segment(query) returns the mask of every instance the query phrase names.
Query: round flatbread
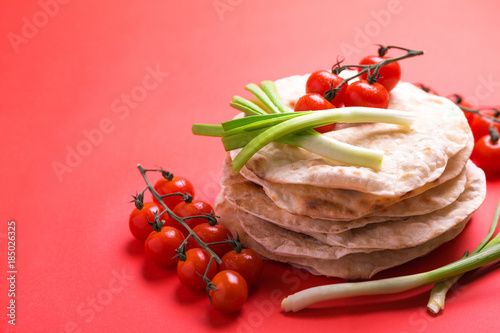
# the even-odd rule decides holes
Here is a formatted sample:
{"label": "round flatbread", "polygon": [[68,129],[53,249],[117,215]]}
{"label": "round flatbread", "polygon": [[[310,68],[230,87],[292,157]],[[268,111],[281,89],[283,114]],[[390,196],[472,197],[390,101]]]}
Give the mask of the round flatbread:
{"label": "round flatbread", "polygon": [[466,171],[473,172],[478,169],[472,165],[455,178],[417,196],[402,201],[381,211],[381,216],[375,215],[347,221],[336,221],[312,218],[304,215],[296,215],[276,206],[267,196],[260,186],[245,179],[231,170],[229,166],[230,161],[226,160],[224,170],[224,176],[222,182],[226,199],[240,209],[282,227],[296,232],[326,234],[332,233],[337,234],[352,229],[358,229],[369,224],[384,222],[392,220],[402,220],[406,221],[408,217],[427,214],[443,208],[453,203],[464,192],[467,178]]}
{"label": "round flatbread", "polygon": [[[425,255],[445,242],[450,240],[457,236],[463,229],[468,221],[469,217],[458,223],[455,227],[438,237],[420,246],[412,248],[408,248],[400,250],[390,250],[376,251],[368,253],[352,253],[335,260],[329,259],[309,258],[297,256],[283,255],[277,254],[262,244],[259,240],[264,239],[266,235],[257,235],[249,236],[246,231],[241,226],[236,208],[227,201],[222,194],[217,198],[215,206],[218,214],[225,225],[235,233],[239,234],[241,240],[247,247],[251,248],[265,258],[276,261],[287,263],[305,268],[314,274],[343,278],[347,280],[367,279],[372,277],[376,273],[386,269],[400,265],[418,257]],[[288,237],[288,235],[281,234],[282,237]],[[287,234],[293,232],[285,230]]]}
{"label": "round flatbread", "polygon": [[[347,221],[370,216],[403,216],[413,215],[417,211],[400,207],[399,211],[394,209],[394,204],[416,196],[455,178],[464,170],[464,166],[472,151],[474,142],[472,138],[465,147],[449,160],[443,174],[437,179],[403,195],[395,197],[385,197],[364,192],[339,188],[329,188],[307,185],[274,183],[261,179],[244,167],[239,173],[251,182],[261,185],[267,196],[279,207],[293,214],[308,216],[313,218],[340,221]],[[445,195],[442,200],[452,199]],[[462,188],[466,181],[463,177]]]}

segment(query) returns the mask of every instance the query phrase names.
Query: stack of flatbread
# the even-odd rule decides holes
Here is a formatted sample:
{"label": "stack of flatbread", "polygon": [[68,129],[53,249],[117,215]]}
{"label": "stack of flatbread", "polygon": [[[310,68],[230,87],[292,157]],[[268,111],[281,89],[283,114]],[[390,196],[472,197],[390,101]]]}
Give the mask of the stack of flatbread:
{"label": "stack of flatbread", "polygon": [[[424,255],[457,236],[464,228],[474,211],[478,209],[487,194],[484,173],[469,160],[474,142],[470,129],[462,111],[448,99],[429,94],[409,83],[401,82],[391,92],[389,108],[415,113],[416,120],[410,128],[390,124],[368,123],[353,125],[338,125],[336,130],[323,135],[357,146],[385,151],[381,170],[345,165],[331,161],[297,147],[276,143],[268,144],[249,160],[240,173],[234,173],[229,164],[239,151],[228,153],[225,158],[221,192],[216,201],[216,213],[221,217],[220,222],[239,234],[242,242],[266,258],[305,268],[315,274],[338,277],[350,280],[370,278],[379,271],[402,264]],[[294,76],[276,81],[276,85],[283,100],[292,108],[297,99],[305,94],[306,76]]]}

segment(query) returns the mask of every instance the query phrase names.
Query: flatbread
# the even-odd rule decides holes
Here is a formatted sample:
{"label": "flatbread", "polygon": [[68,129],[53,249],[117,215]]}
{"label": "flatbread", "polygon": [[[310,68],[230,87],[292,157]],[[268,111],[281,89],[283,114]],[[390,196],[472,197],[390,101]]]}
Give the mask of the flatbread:
{"label": "flatbread", "polygon": [[484,200],[486,193],[486,186],[484,172],[469,161],[466,168],[467,179],[466,188],[456,200],[443,208],[428,214],[411,216],[402,219],[371,224],[361,228],[352,229],[338,234],[314,233],[307,234],[330,245],[359,249],[399,249],[417,246],[436,238],[450,229],[477,210]]}
{"label": "flatbread", "polygon": [[443,174],[437,179],[409,192],[397,197],[386,197],[358,191],[339,188],[329,188],[307,185],[274,183],[261,179],[244,167],[239,173],[250,181],[262,186],[268,197],[279,207],[293,214],[308,216],[314,218],[341,221],[357,219],[367,216],[407,216],[418,212],[406,209],[394,210],[393,205],[408,198],[416,196],[457,177],[462,171],[472,151],[474,142],[472,136],[467,145],[449,160]]}
{"label": "flatbread", "polygon": [[229,161],[226,159],[224,170],[224,176],[222,182],[227,200],[240,209],[282,227],[296,232],[317,233],[327,234],[332,233],[339,233],[356,228],[360,228],[372,223],[386,222],[392,220],[406,220],[405,217],[427,214],[443,208],[454,202],[464,190],[467,177],[465,170],[456,178],[419,195],[402,201],[380,212],[382,216],[368,216],[358,219],[346,221],[336,221],[312,218],[307,216],[293,214],[284,209],[277,207],[267,196],[260,186],[247,180],[240,175],[233,172],[228,165]]}
{"label": "flatbread", "polygon": [[[353,229],[339,234],[309,233],[313,238],[302,233],[292,232],[242,210],[237,208],[240,224],[247,233],[267,248],[284,255],[293,255],[326,259],[336,259],[350,252],[342,250],[347,248],[356,251],[363,249],[367,252],[383,249],[400,249],[418,246],[439,237],[460,223],[478,209],[485,197],[486,191],[484,172],[469,161],[467,165],[467,180],[466,189],[452,204],[429,214],[412,216],[404,219],[367,225],[362,228]],[[323,243],[316,241],[320,239]]]}
{"label": "flatbread", "polygon": [[[411,128],[388,124],[372,123],[339,126],[337,130],[324,134],[330,137],[356,146],[385,151],[381,170],[345,165],[331,161],[297,147],[276,143],[268,144],[250,159],[238,175],[229,168],[238,150],[226,154],[221,191],[214,206],[221,223],[239,235],[243,243],[266,258],[305,268],[313,273],[353,280],[370,278],[379,271],[400,265],[428,253],[458,235],[486,197],[485,174],[469,160],[474,144],[472,134],[462,111],[450,100],[427,93],[408,83],[400,82],[391,92],[390,108],[415,113],[416,119]],[[291,77],[276,81],[277,88],[285,103],[292,107],[298,98],[302,96],[308,75]]]}
{"label": "flatbread", "polygon": [[280,255],[272,252],[260,243],[254,238],[249,236],[245,230],[241,227],[240,222],[236,217],[235,207],[225,200],[222,192],[217,199],[215,206],[218,214],[221,218],[221,223],[224,223],[232,231],[239,234],[241,240],[247,247],[251,248],[265,258],[276,261],[287,263],[305,268],[314,274],[342,278],[348,280],[368,279],[382,270],[397,266],[424,255],[435,249],[443,243],[452,239],[458,235],[463,229],[468,221],[467,219],[456,225],[455,228],[442,235],[438,238],[424,244],[423,246],[401,250],[389,250],[377,251],[369,253],[353,253],[336,260],[327,259],[309,258]]}

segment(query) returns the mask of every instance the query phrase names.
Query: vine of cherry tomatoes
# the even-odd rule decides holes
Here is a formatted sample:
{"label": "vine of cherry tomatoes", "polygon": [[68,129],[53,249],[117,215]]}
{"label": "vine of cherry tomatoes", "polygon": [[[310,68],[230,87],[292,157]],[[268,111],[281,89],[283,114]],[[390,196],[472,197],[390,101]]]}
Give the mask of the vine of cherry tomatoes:
{"label": "vine of cherry tomatoes", "polygon": [[[337,61],[331,71],[322,70],[314,71],[307,80],[305,89],[306,94],[299,98],[295,105],[294,111],[320,111],[337,108],[344,106],[348,107],[357,106],[379,108],[388,108],[390,101],[390,92],[397,84],[401,77],[401,68],[398,61],[405,58],[422,54],[421,52],[394,46],[379,46],[378,55],[368,55],[361,60],[358,65],[340,66],[341,62]],[[500,142],[499,138],[500,126],[500,108],[486,107],[475,109],[458,94],[446,96],[462,109],[474,136],[475,144],[472,156],[475,161],[484,171],[493,173],[500,172]],[[392,48],[406,51],[408,54],[395,58],[390,58],[385,55]],[[358,74],[344,79],[338,75],[341,71],[350,68],[358,69]],[[335,130],[335,123],[313,128],[321,134]],[[436,91],[421,83],[414,84],[428,93],[440,96]],[[353,78],[359,79],[350,83]]]}
{"label": "vine of cherry tomatoes", "polygon": [[206,291],[214,308],[223,313],[235,312],[242,308],[248,296],[248,288],[257,284],[262,274],[263,268],[262,258],[255,251],[242,247],[237,236],[234,240],[229,229],[217,222],[212,206],[204,201],[194,199],[195,190],[190,181],[182,177],[175,177],[170,173],[163,170],[147,170],[139,168],[146,181],[146,171],[159,171],[164,176],[154,184],[154,202],[143,202],[144,193],[149,187],[140,194],[134,197],[135,208],[130,215],[129,226],[132,235],[139,241],[143,243],[147,260],[162,268],[176,267],[177,275],[181,284],[193,291]]}
{"label": "vine of cherry tomatoes", "polygon": [[[407,55],[397,58],[399,59],[420,54],[419,52],[392,46],[388,47],[380,46],[378,55],[371,55],[367,56],[360,61],[358,65],[340,67],[340,61],[332,68],[332,71],[320,70],[313,72],[309,77],[306,83],[306,94],[299,99],[295,106],[294,111],[317,111],[331,109],[346,106],[346,107],[357,106],[379,108],[388,108],[390,100],[390,96],[389,92],[396,86],[400,79],[401,75],[401,69],[399,63],[394,59],[389,58],[385,56],[389,48],[395,48],[407,51]],[[341,78],[338,74],[342,69],[339,68],[358,68],[358,75],[345,79]],[[326,133],[335,129],[335,124],[328,124],[314,129],[321,133]],[[358,76],[359,80],[352,83],[348,82]]]}

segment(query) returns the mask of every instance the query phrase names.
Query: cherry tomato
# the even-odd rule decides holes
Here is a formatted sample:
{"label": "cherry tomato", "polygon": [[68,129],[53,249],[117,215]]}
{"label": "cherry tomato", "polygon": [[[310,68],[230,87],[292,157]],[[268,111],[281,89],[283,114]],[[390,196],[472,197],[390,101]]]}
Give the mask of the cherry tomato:
{"label": "cherry tomato", "polygon": [[[226,241],[231,234],[229,230],[224,225],[218,224],[212,226],[208,223],[203,223],[194,227],[193,230],[196,234],[203,242],[208,243],[212,243]],[[232,251],[232,247],[230,243],[211,245],[208,247],[221,259],[227,252]],[[197,248],[201,247],[192,236],[188,240],[189,248]]]}
{"label": "cherry tomato", "polygon": [[[180,177],[174,177],[170,180],[163,178],[159,179],[154,186],[154,188],[160,195],[164,195],[174,193],[190,193],[194,198],[194,189],[191,183],[187,179]],[[168,208],[172,209],[179,203],[183,201],[182,195],[176,195],[163,198],[163,202],[167,205]],[[158,200],[153,197],[154,201],[159,204]]]}
{"label": "cherry tomato", "polygon": [[160,267],[167,267],[176,265],[178,261],[175,251],[185,239],[182,233],[178,229],[168,226],[163,226],[160,232],[152,231],[145,242],[145,254],[148,259]]}
{"label": "cherry tomato", "polygon": [[248,287],[244,278],[237,272],[229,270],[219,271],[212,280],[212,282],[216,289],[208,291],[211,301],[213,307],[220,312],[228,314],[240,310],[244,304],[248,296]]}
{"label": "cherry tomato", "polygon": [[438,94],[435,90],[428,86],[421,83],[414,83],[414,85],[426,92],[432,94],[439,96],[439,92]]}
{"label": "cherry tomato", "polygon": [[[147,238],[153,230],[152,226],[147,222],[153,223],[154,219],[155,213],[157,214],[161,211],[159,205],[153,202],[145,202],[144,207],[140,210],[135,208],[130,215],[129,220],[129,228],[133,236],[140,241],[144,243]],[[168,215],[167,215],[164,219],[168,218]]]}
{"label": "cherry tomato", "polygon": [[[203,290],[206,288],[206,284],[202,277],[205,273],[210,261],[211,255],[205,250],[201,248],[194,248],[186,251],[186,261],[178,261],[177,268],[177,274],[181,283],[189,289],[195,291]],[[215,258],[211,263],[206,277],[211,280],[216,275],[218,270]]]}
{"label": "cherry tomato", "polygon": [[[461,95],[455,94],[453,94],[446,97],[456,104],[460,107],[461,106],[471,109],[472,109],[472,106],[463,99]],[[470,127],[472,125],[473,117],[474,119],[474,114],[470,112],[464,111],[463,112]]]}
{"label": "cherry tomato", "polygon": [[[189,203],[183,201],[176,205],[172,212],[180,218],[195,216],[200,216],[204,214],[208,214],[213,213],[213,209],[211,205],[203,201],[198,200],[194,200]],[[197,218],[189,219],[184,220],[186,224],[192,229],[197,225],[202,223],[206,223],[208,219],[201,217]],[[189,233],[187,229],[174,219],[170,219],[171,225],[179,229],[184,235],[186,238]]]}
{"label": "cherry tomato", "polygon": [[[333,88],[335,88],[344,80],[336,74],[325,70],[319,70],[312,73],[309,77],[306,83],[306,93],[316,93],[324,97],[325,92],[331,89],[333,82]],[[337,95],[329,102],[337,107],[343,106],[343,97],[347,88],[347,83],[341,87],[341,89]]]}
{"label": "cherry tomato", "polygon": [[263,269],[263,261],[259,254],[254,251],[250,249],[244,248],[238,253],[234,250],[227,252],[221,259],[221,263],[219,267],[220,270],[232,270],[237,272],[241,274],[247,283],[248,287],[255,285],[259,280],[262,275]]}
{"label": "cherry tomato", "polygon": [[[315,93],[309,93],[301,97],[300,97],[295,106],[295,111],[311,111],[331,109],[335,108],[335,106],[326,100],[322,95]],[[325,133],[333,130],[336,124],[335,123],[313,128],[317,131],[321,133]]]}
{"label": "cherry tomato", "polygon": [[[399,81],[401,77],[401,70],[400,66],[398,62],[395,62],[385,65],[380,68],[380,75],[377,82],[384,86],[387,90],[389,92],[396,86]],[[360,61],[359,65],[369,65],[376,64],[388,58],[371,55],[371,56],[367,56]],[[368,76],[367,72],[359,77],[363,80],[366,80]],[[374,72],[371,70],[370,74]],[[359,68],[358,71],[362,71]]]}
{"label": "cherry tomato", "polygon": [[[489,134],[489,129],[491,122],[490,118],[483,117],[479,115],[475,114],[470,124],[471,129],[473,133],[475,141],[479,140],[482,137]],[[486,109],[479,111],[483,114],[491,116],[494,116],[494,110],[490,109]],[[500,123],[495,121],[494,125],[500,132]]]}
{"label": "cherry tomato", "polygon": [[476,162],[478,166],[482,168],[486,172],[500,172],[500,141],[493,143],[489,134],[480,138],[475,144],[473,154]]}
{"label": "cherry tomato", "polygon": [[387,108],[389,104],[389,94],[385,87],[378,83],[371,84],[364,80],[360,80],[352,83],[349,86],[344,97],[345,107],[356,106],[369,107],[380,108]]}

